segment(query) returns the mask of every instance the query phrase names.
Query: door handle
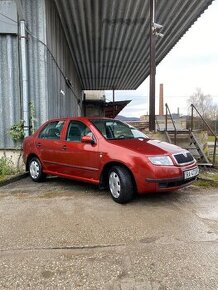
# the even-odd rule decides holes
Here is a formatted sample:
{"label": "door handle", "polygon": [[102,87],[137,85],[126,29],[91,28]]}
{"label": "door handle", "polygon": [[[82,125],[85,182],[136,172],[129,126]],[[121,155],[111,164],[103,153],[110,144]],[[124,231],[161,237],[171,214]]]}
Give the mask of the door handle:
{"label": "door handle", "polygon": [[65,145],[63,145],[62,150],[66,150],[67,148],[67,146]]}
{"label": "door handle", "polygon": [[37,147],[41,147],[41,143],[37,143],[36,146]]}

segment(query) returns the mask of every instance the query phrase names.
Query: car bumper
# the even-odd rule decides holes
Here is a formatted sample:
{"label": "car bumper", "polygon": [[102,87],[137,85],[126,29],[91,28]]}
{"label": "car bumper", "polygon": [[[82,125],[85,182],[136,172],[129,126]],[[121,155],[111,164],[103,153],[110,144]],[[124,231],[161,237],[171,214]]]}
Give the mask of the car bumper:
{"label": "car bumper", "polygon": [[192,183],[192,182],[196,180],[197,176],[187,179],[182,178],[184,177],[177,178],[165,179],[146,179],[145,182],[154,183],[156,188],[155,187],[155,191],[164,191],[177,189],[188,185]]}
{"label": "car bumper", "polygon": [[[163,176],[162,172],[156,171],[155,177],[153,177],[143,178],[143,183],[140,183],[140,187],[138,188],[138,192],[142,194],[144,193],[153,192],[170,191],[178,189],[189,185],[194,181],[195,181],[199,173],[198,167],[193,165],[183,168],[185,167],[167,169],[165,168],[164,176]],[[171,177],[170,175],[171,172]],[[164,177],[167,176],[169,177]]]}

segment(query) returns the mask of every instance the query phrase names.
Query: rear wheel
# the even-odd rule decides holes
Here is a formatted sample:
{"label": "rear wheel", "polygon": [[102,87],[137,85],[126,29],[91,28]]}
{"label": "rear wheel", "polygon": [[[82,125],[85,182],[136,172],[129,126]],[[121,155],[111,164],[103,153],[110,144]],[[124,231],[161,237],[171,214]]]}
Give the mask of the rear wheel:
{"label": "rear wheel", "polygon": [[30,177],[31,177],[33,181],[37,182],[42,181],[45,177],[45,176],[42,170],[42,165],[40,161],[37,157],[34,157],[30,160],[29,165],[29,169]]}
{"label": "rear wheel", "polygon": [[129,171],[125,167],[119,166],[115,166],[110,169],[108,177],[108,182],[111,195],[114,201],[118,202],[119,203],[126,203],[133,199],[134,193],[134,187],[132,177]]}

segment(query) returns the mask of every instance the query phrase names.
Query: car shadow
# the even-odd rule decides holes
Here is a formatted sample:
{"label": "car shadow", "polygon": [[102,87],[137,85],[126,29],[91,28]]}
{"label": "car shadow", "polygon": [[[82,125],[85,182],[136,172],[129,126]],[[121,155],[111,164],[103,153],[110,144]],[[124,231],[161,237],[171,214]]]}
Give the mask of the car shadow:
{"label": "car shadow", "polygon": [[[45,178],[47,179],[44,181],[48,184],[60,186],[60,189],[77,191],[79,194],[79,192],[84,193],[88,195],[101,196],[108,196],[110,199],[109,189],[100,190],[98,186],[96,185],[82,182],[63,178],[54,176],[53,176]],[[142,195],[136,194],[135,193],[134,199],[130,202],[131,204],[144,203],[148,203],[153,205],[157,204],[158,205],[162,202],[172,202],[177,201],[181,198],[186,194],[187,194],[187,190],[182,189],[174,191],[166,192],[147,193]]]}
{"label": "car shadow", "polygon": [[55,176],[48,176],[43,182],[53,185],[61,186],[59,187],[66,189],[64,190],[69,190],[85,192],[89,192],[89,191],[96,194],[97,196],[98,194],[102,195],[102,193],[107,193],[107,190],[100,190],[98,186],[90,183],[86,183],[74,180],[63,178]]}

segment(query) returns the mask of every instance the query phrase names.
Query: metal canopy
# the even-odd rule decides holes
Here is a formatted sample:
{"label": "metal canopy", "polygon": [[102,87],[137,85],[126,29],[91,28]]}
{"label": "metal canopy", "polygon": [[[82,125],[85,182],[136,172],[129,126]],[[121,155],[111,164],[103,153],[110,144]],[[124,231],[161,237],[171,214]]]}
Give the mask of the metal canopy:
{"label": "metal canopy", "polygon": [[[149,76],[149,21],[150,17],[149,6],[149,0],[55,0],[56,4],[74,60],[81,82],[83,89],[90,90],[123,89],[135,89]],[[164,26],[161,31],[165,37],[157,39],[156,50],[156,65],[160,62],[184,34],[197,19],[212,2],[214,0],[157,0],[155,22]]]}

